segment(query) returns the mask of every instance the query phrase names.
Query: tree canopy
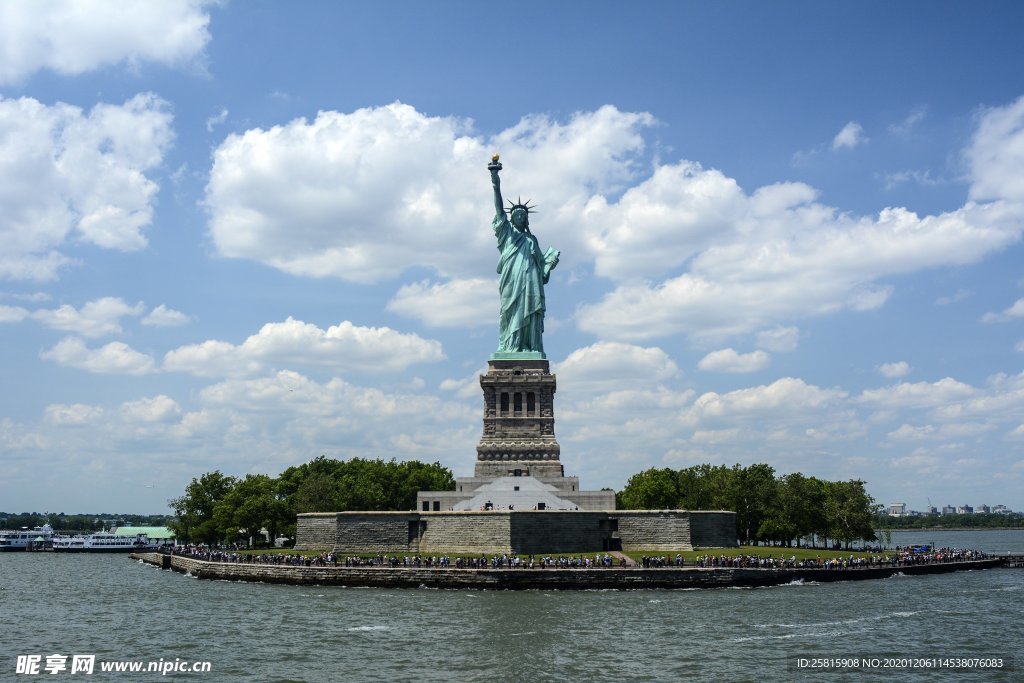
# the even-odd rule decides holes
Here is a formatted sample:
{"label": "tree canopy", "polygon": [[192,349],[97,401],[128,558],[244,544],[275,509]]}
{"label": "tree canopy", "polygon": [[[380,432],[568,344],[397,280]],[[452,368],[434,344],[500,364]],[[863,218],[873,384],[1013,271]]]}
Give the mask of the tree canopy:
{"label": "tree canopy", "polygon": [[770,542],[788,545],[808,537],[833,540],[848,545],[857,540],[875,540],[873,516],[880,507],[866,492],[863,480],[826,481],[796,473],[778,476],[768,464],[754,464],[746,467],[702,464],[680,470],[653,468],[634,474],[617,497],[619,507],[629,509],[731,510],[736,512],[737,536],[744,545]]}
{"label": "tree canopy", "polygon": [[321,456],[307,463],[287,468],[276,478],[261,474],[251,474],[239,479],[214,470],[193,479],[182,496],[168,501],[178,518],[170,523],[180,539],[191,542],[212,543],[257,540],[259,530],[266,529],[269,537],[294,536],[296,513],[360,510],[412,510],[415,505],[417,491],[454,489],[454,479],[450,470],[437,463],[356,458],[341,461]]}
{"label": "tree canopy", "polygon": [[[455,482],[450,470],[437,463],[355,458],[342,461],[321,456],[309,462],[287,468],[276,477],[254,473],[238,479],[214,470],[192,480],[182,496],[168,501],[178,518],[169,523],[181,540],[206,543],[261,541],[258,531],[266,529],[269,537],[294,536],[296,513],[361,510],[394,511],[414,509],[418,490],[453,490]],[[880,507],[867,493],[862,480],[829,481],[794,473],[778,476],[770,465],[761,463],[744,467],[703,464],[681,469],[651,468],[633,475],[616,497],[619,509],[727,510],[736,512],[737,538],[744,544],[772,543],[799,546],[806,537],[849,545],[858,540],[875,540],[876,514]]]}
{"label": "tree canopy", "polygon": [[103,512],[70,514],[63,512],[30,512],[14,513],[0,512],[0,529],[34,528],[49,523],[54,530],[65,534],[74,533],[100,531],[115,526],[164,526],[171,520],[171,515],[147,515]]}

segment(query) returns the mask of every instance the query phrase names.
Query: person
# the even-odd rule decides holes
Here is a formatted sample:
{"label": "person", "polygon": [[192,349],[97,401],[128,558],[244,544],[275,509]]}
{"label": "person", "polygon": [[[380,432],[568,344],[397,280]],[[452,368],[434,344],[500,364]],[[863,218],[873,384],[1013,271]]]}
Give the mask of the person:
{"label": "person", "polygon": [[530,231],[529,216],[534,209],[520,200],[509,207],[507,217],[501,192],[499,171],[503,168],[495,154],[489,166],[494,194],[495,214],[492,225],[500,255],[496,271],[499,275],[499,288],[501,300],[499,342],[497,352],[502,353],[534,352],[543,355],[543,337],[545,306],[544,287],[559,260],[560,252],[552,247],[542,253],[536,236]]}

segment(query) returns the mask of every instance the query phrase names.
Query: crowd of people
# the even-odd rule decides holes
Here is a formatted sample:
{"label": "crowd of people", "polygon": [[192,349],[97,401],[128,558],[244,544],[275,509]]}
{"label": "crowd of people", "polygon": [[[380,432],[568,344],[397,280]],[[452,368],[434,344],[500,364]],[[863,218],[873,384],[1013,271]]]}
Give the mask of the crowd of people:
{"label": "crowd of people", "polygon": [[510,554],[484,554],[469,556],[392,555],[379,553],[375,555],[343,555],[328,551],[313,556],[288,553],[245,553],[232,549],[223,549],[201,545],[182,545],[169,550],[170,554],[213,562],[305,566],[415,568],[499,569],[504,568],[523,569],[546,568],[606,568],[627,566],[625,558],[616,558],[608,554],[569,556],[542,556]]}
{"label": "crowd of people", "polygon": [[696,557],[695,566],[702,568],[737,568],[788,569],[796,568],[809,569],[859,569],[877,567],[888,567],[986,559],[987,555],[981,551],[946,548],[924,552],[915,552],[910,548],[897,547],[893,553],[864,556],[856,556],[824,558],[820,557],[799,559],[793,554],[789,558],[783,557],[748,555],[710,555]]}
{"label": "crowd of people", "polygon": [[[467,569],[561,569],[624,568],[630,564],[624,556],[598,553],[593,555],[551,555],[485,554],[453,557],[449,556],[379,554],[373,555],[344,555],[333,552],[325,552],[315,555],[305,555],[294,553],[248,553],[199,545],[175,546],[170,552],[176,555],[214,562],[301,566]],[[897,547],[894,552],[865,556],[797,558],[794,554],[787,558],[783,556],[740,554],[711,554],[696,557],[691,566],[701,568],[812,569],[854,569],[914,565],[987,559],[987,555],[979,551],[945,548],[919,552],[912,548]],[[642,556],[638,564],[642,568],[680,568],[688,565],[681,554],[660,556]]]}

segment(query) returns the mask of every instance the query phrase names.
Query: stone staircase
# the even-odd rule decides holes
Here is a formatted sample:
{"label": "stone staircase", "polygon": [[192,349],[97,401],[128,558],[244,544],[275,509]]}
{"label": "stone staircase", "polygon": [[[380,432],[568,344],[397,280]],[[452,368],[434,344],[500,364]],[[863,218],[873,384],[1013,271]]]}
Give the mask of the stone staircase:
{"label": "stone staircase", "polygon": [[629,557],[623,553],[618,551],[608,551],[608,554],[613,557],[617,560],[625,560],[625,565],[628,569],[628,567],[634,567],[638,566],[636,562]]}

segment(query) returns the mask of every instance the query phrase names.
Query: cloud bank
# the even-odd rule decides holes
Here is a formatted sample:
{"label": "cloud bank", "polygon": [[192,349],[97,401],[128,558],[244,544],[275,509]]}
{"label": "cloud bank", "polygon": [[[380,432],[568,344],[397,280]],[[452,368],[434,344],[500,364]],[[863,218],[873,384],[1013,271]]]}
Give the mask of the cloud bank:
{"label": "cloud bank", "polygon": [[42,2],[0,2],[0,84],[17,83],[39,70],[48,69],[64,75],[75,75],[110,65],[125,63],[136,68],[146,61],[174,66],[198,61],[210,37],[208,26],[210,18],[203,8],[212,4],[211,0],[149,0],[142,2],[127,0],[46,0]]}
{"label": "cloud bank", "polygon": [[[481,325],[493,302],[483,286],[496,253],[486,218],[493,211],[484,163],[491,150],[501,149],[507,168],[503,175],[504,193],[531,197],[543,205],[535,226],[543,244],[563,249],[564,271],[588,268],[614,285],[600,300],[581,303],[574,316],[579,329],[613,341],[644,341],[678,333],[718,339],[783,327],[791,320],[845,310],[864,311],[884,305],[893,291],[885,279],[929,268],[973,263],[1019,240],[1024,216],[1017,176],[1003,171],[1024,165],[1021,147],[1024,100],[983,112],[965,156],[971,162],[969,201],[956,210],[923,216],[903,207],[886,207],[873,216],[855,216],[820,202],[814,187],[789,181],[746,191],[724,172],[686,160],[647,166],[643,130],[655,123],[652,116],[604,107],[561,123],[533,116],[488,139],[474,135],[470,121],[427,116],[402,103],[344,113],[322,111],[316,118],[230,136],[217,148],[206,194],[211,238],[221,255],[250,259],[298,275],[335,277],[357,282],[390,281],[412,268],[428,268],[437,276],[400,288],[388,309],[435,326]],[[784,349],[796,344],[791,339],[779,342]]]}
{"label": "cloud bank", "polygon": [[[32,98],[0,99],[0,176],[6,180],[0,187],[0,240],[6,246],[0,256],[0,279],[45,281],[56,279],[59,270],[75,260],[64,252],[75,241],[122,251],[137,251],[148,244],[143,231],[151,224],[158,185],[146,174],[159,166],[173,138],[168,104],[154,94],[139,94],[121,105],[97,104],[88,112],[66,104],[48,106]],[[10,2],[4,7],[19,6]]]}

